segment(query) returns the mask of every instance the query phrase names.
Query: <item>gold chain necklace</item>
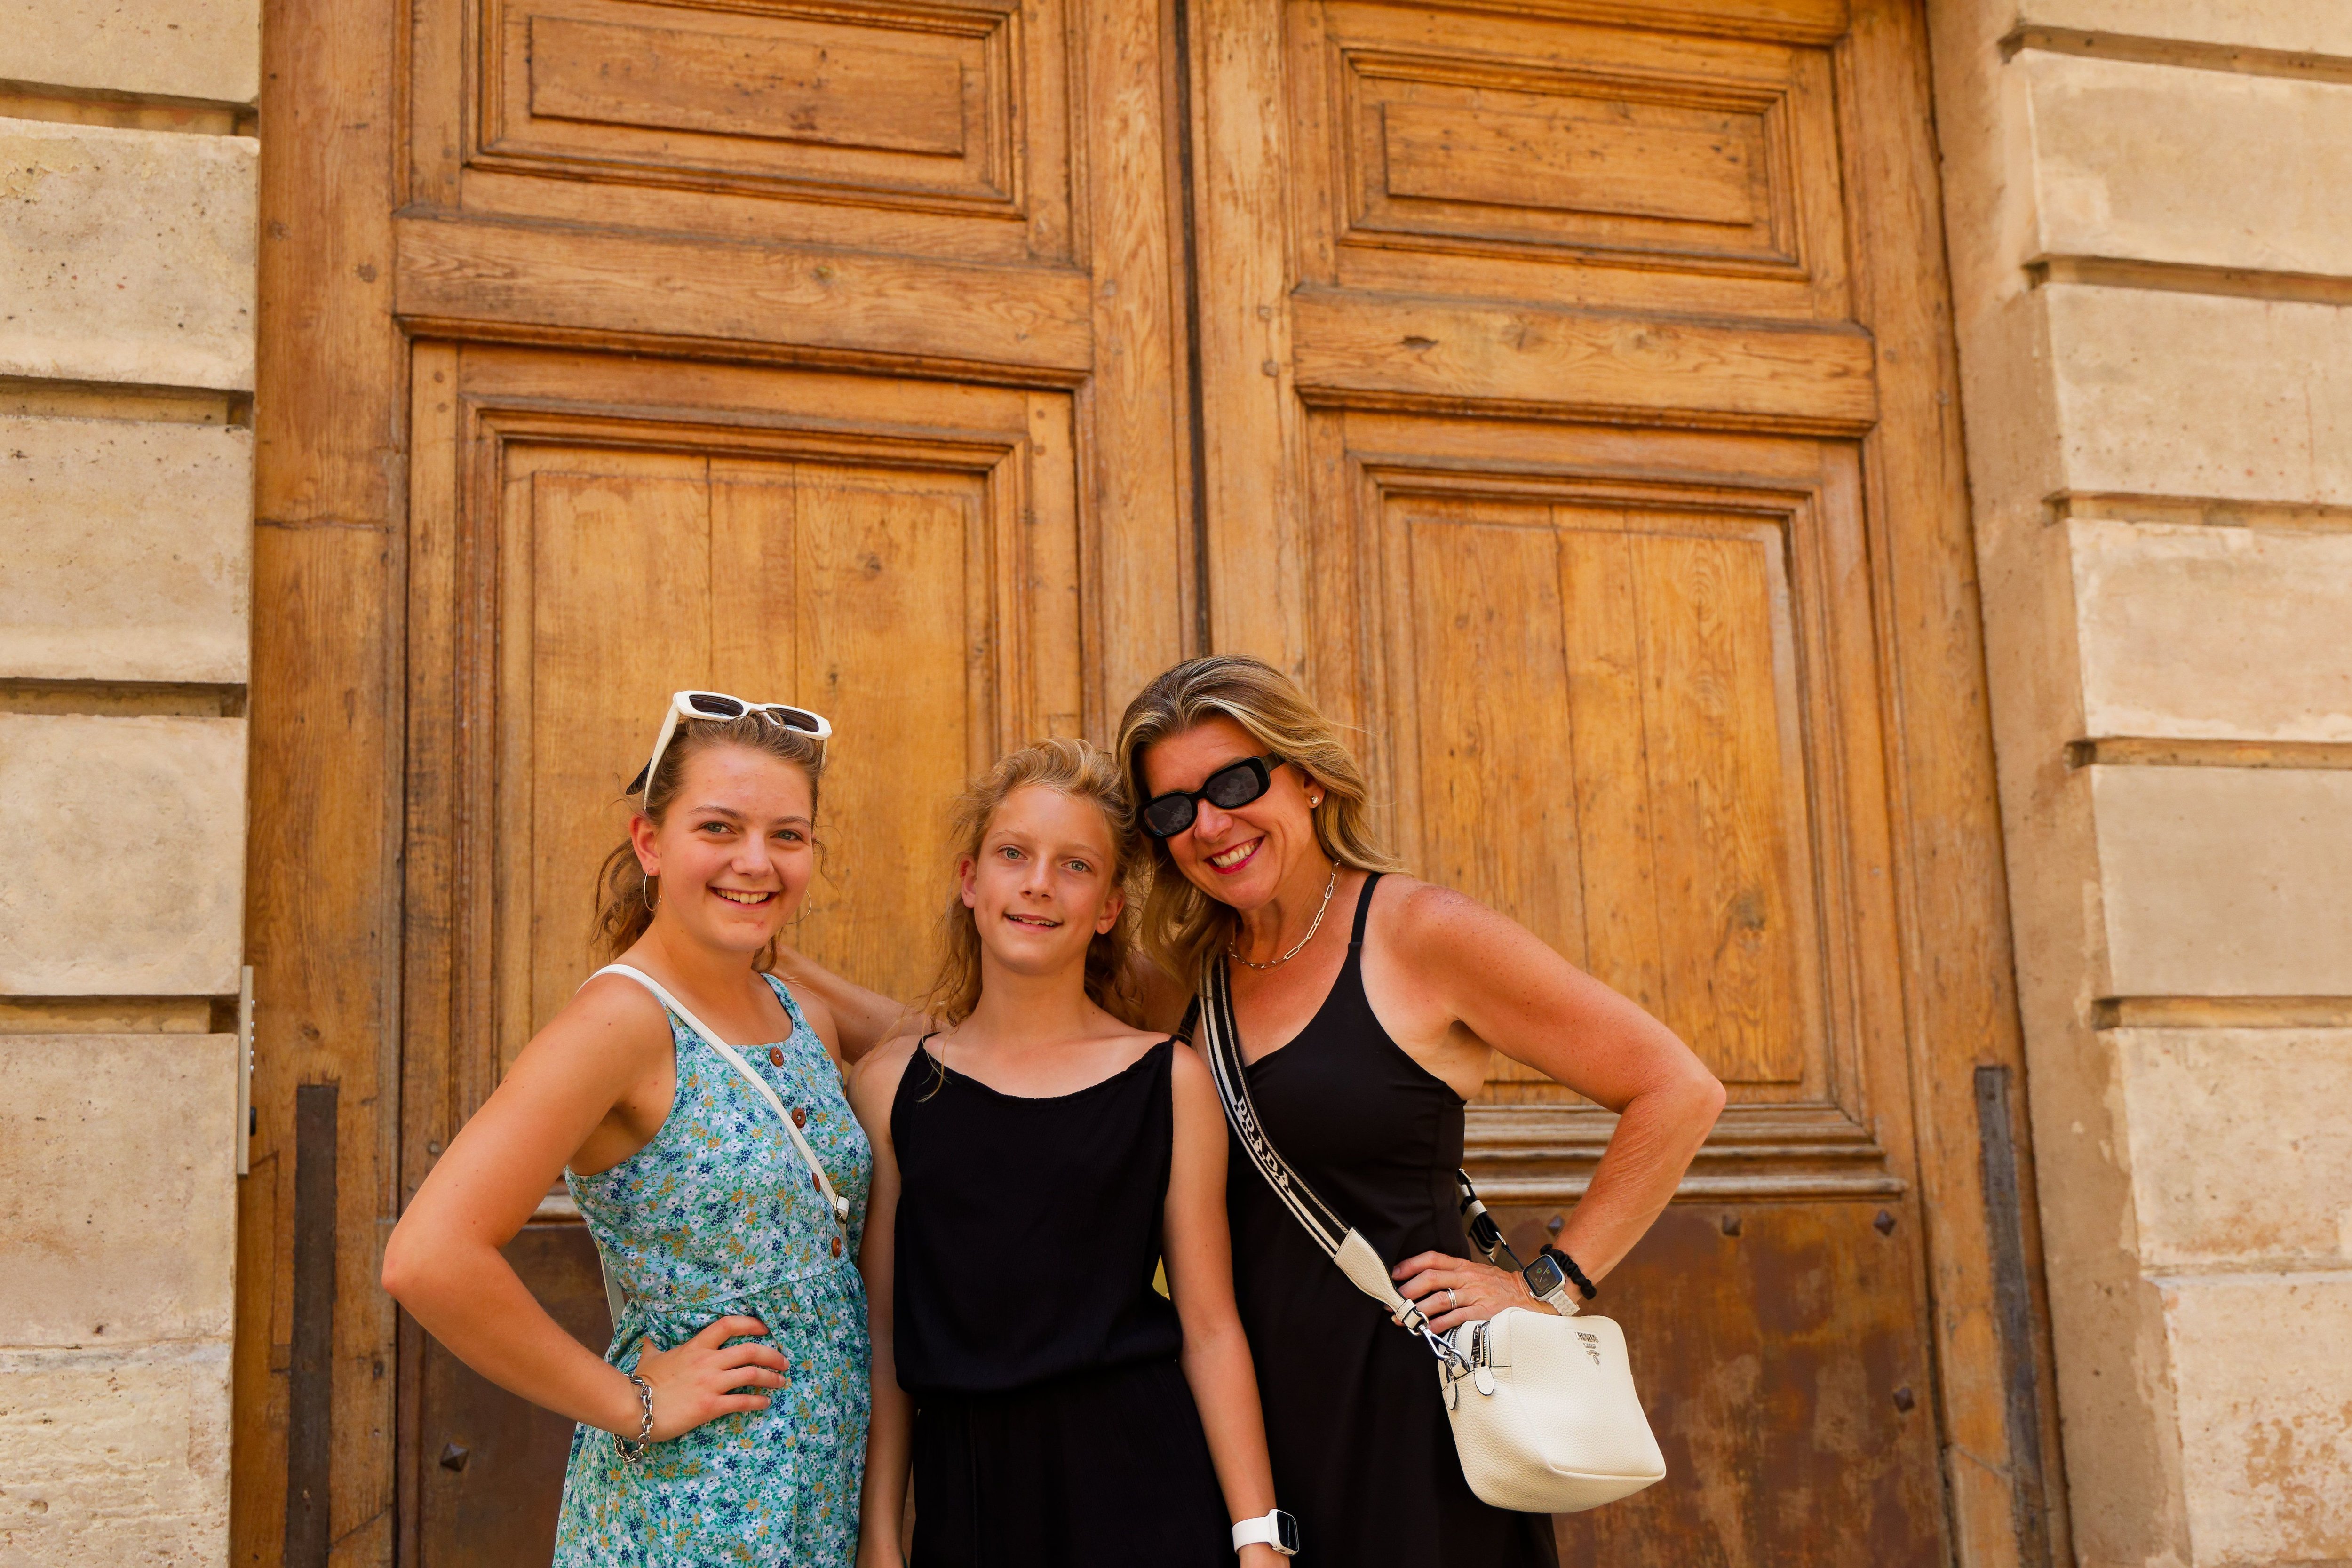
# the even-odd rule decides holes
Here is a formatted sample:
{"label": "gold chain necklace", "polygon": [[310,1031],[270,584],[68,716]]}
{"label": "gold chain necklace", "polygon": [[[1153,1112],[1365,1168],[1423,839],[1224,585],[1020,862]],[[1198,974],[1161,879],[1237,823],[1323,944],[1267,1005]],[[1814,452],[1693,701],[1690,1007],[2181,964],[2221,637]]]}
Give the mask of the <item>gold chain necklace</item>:
{"label": "gold chain necklace", "polygon": [[1321,902],[1308,931],[1297,944],[1276,959],[1263,963],[1249,960],[1239,953],[1234,939],[1229,938],[1228,955],[1256,970],[1268,970],[1290,961],[1310,942],[1318,930],[1335,889],[1337,867],[1335,862]]}

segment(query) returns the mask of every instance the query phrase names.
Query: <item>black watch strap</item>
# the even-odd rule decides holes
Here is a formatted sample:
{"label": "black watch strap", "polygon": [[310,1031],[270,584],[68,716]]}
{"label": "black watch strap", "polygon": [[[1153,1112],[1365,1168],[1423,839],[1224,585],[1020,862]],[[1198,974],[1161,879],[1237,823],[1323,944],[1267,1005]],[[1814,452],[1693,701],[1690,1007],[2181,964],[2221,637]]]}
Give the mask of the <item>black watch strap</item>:
{"label": "black watch strap", "polygon": [[1547,1244],[1541,1247],[1541,1254],[1555,1260],[1567,1278],[1575,1287],[1585,1300],[1591,1300],[1597,1297],[1597,1289],[1571,1257],[1554,1246]]}

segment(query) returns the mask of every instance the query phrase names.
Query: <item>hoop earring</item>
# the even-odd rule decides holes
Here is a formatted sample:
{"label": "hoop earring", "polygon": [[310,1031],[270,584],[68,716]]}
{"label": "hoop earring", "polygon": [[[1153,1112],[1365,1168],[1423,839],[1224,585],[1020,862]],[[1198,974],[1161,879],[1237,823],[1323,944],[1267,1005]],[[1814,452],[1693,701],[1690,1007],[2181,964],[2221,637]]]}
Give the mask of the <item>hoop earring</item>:
{"label": "hoop earring", "polygon": [[641,893],[645,906],[649,915],[656,911],[656,900],[655,896],[656,878],[645,878],[641,883]]}

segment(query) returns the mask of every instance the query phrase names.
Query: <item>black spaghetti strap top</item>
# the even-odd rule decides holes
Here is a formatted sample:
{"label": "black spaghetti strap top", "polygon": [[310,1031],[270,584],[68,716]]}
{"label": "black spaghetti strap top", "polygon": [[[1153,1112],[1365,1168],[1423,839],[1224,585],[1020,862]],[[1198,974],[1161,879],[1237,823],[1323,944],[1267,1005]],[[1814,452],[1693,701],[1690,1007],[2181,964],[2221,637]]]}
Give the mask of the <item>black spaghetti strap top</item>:
{"label": "black spaghetti strap top", "polygon": [[1005,1095],[940,1064],[925,1041],[902,1076],[891,1111],[891,1131],[901,1184],[895,1230],[895,1352],[899,1384],[914,1395],[998,1394],[1076,1373],[1175,1358],[1181,1347],[1181,1329],[1171,1303],[1154,1289],[1172,1150],[1171,1041],[1162,1041],[1115,1076],[1069,1095],[1038,1099]]}
{"label": "black spaghetti strap top", "polygon": [[[1304,1545],[1294,1568],[1350,1568],[1372,1563],[1412,1563],[1417,1568],[1537,1568],[1557,1561],[1549,1519],[1496,1510],[1477,1500],[1463,1476],[1428,1351],[1360,1292],[1308,1237],[1236,1141],[1230,1146],[1227,1190],[1237,1303],[1255,1360],[1278,1499],[1300,1521]],[[1297,1037],[1246,1068],[1253,1102],[1264,1130],[1295,1171],[1392,1265],[1426,1249],[1473,1257],[1459,1216],[1454,1178],[1464,1152],[1465,1101],[1394,1043],[1373,1013],[1363,988],[1362,945],[1378,873],[1360,889],[1347,958],[1324,1004]]]}

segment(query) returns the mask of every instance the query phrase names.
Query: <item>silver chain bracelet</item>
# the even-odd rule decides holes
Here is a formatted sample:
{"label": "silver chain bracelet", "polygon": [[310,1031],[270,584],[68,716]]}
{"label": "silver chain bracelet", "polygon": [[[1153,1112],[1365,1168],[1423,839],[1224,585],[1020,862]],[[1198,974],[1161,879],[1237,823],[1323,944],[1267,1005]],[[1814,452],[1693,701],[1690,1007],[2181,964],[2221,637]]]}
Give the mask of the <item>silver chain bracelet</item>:
{"label": "silver chain bracelet", "polygon": [[641,1403],[641,1426],[635,1439],[616,1438],[624,1460],[632,1464],[641,1461],[649,1445],[650,1433],[654,1423],[653,1392],[648,1382],[634,1371],[620,1369],[635,1387]]}

